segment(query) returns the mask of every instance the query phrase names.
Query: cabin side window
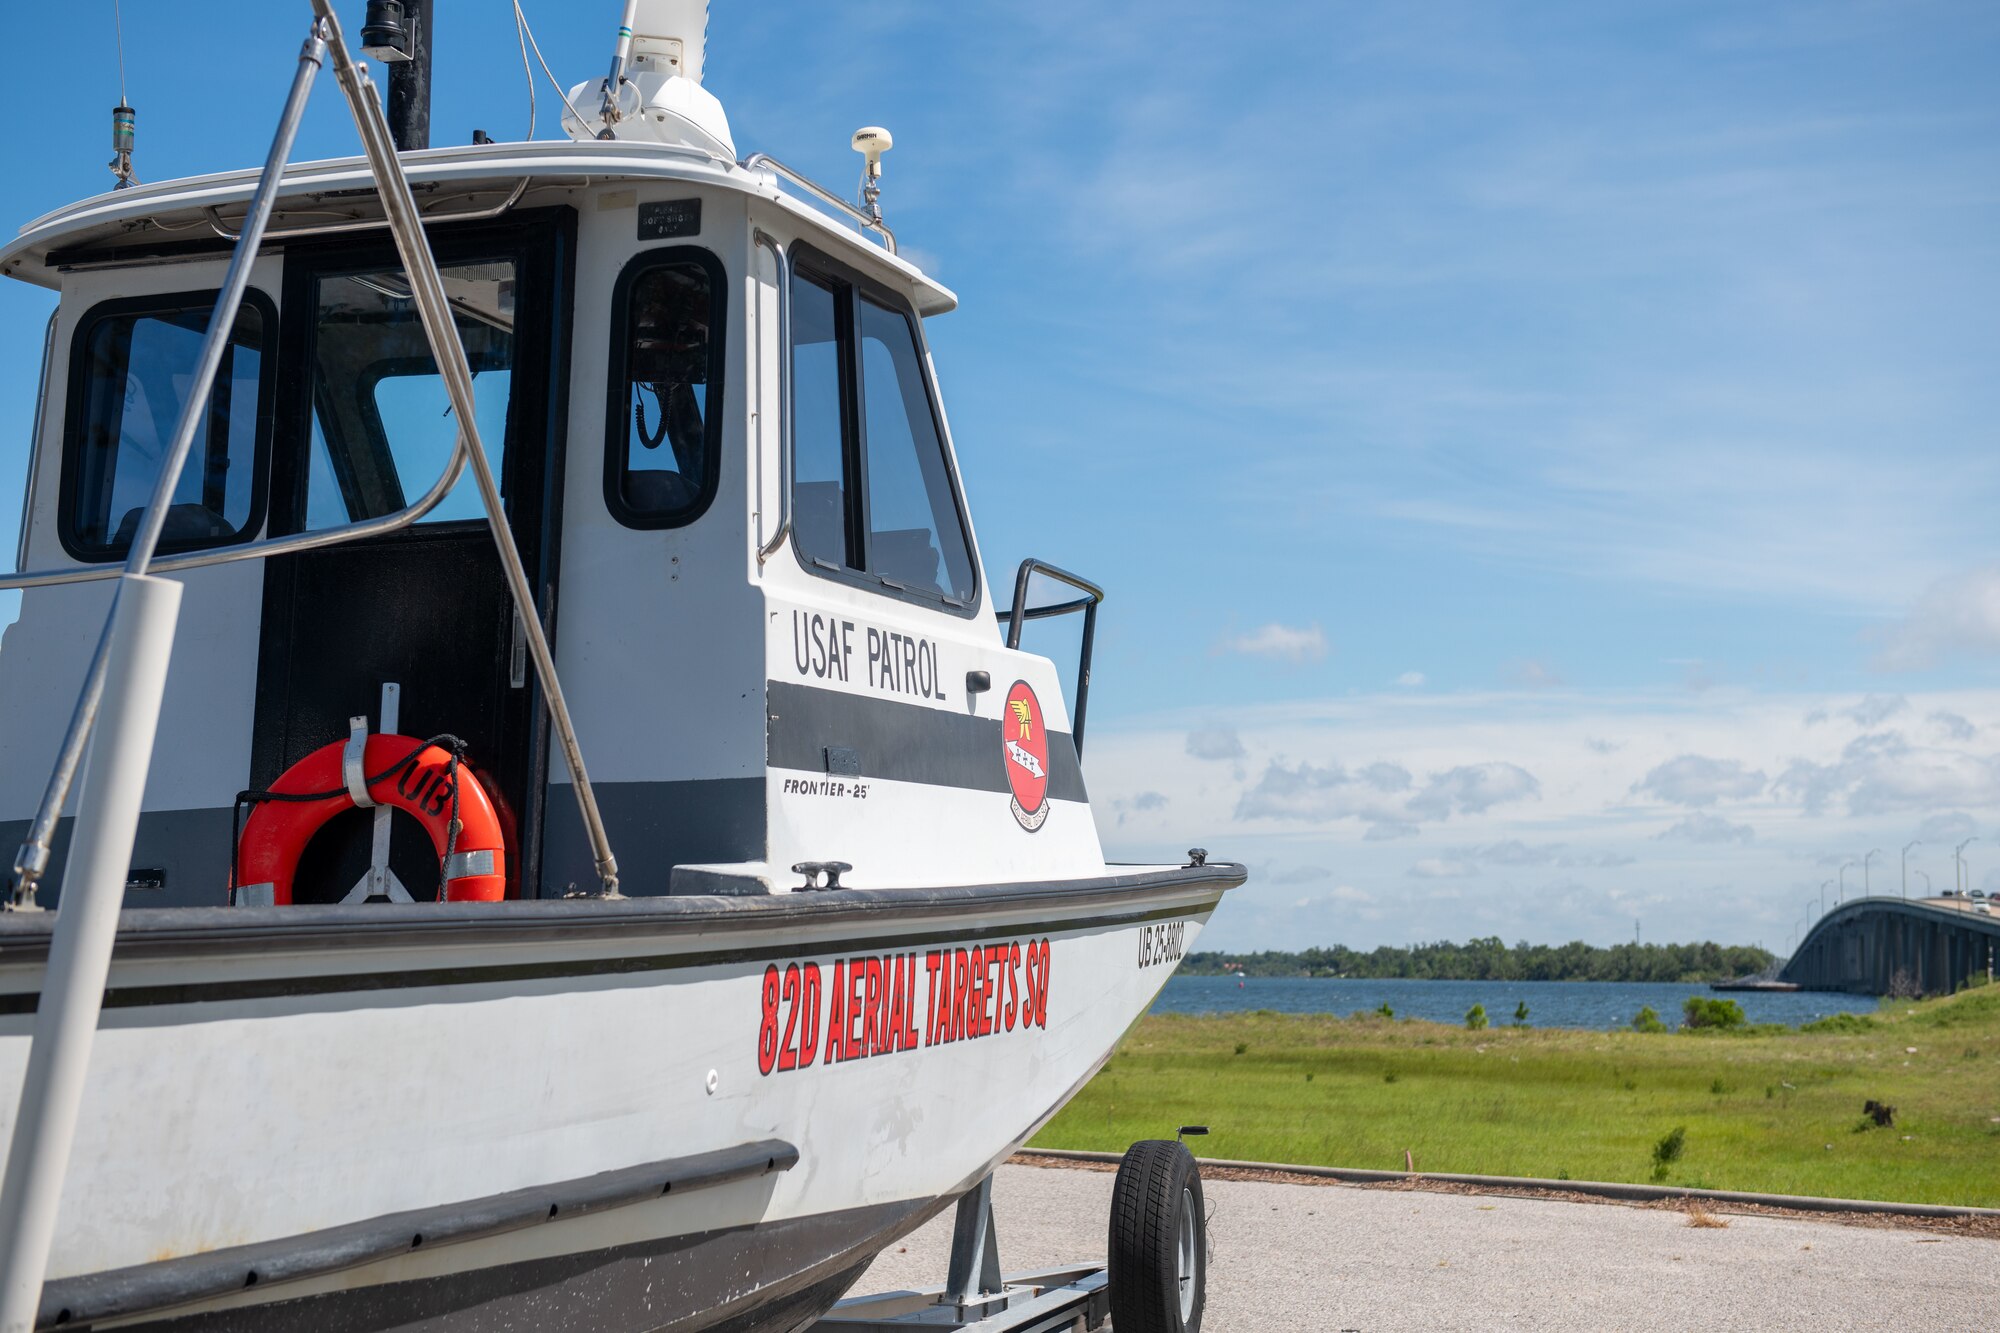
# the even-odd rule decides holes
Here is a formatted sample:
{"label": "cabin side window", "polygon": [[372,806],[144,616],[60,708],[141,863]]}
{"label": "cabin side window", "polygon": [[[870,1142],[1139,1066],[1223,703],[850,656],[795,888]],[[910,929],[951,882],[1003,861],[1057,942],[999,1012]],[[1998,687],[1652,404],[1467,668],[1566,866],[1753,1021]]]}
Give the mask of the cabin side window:
{"label": "cabin side window", "polygon": [[719,264],[709,252],[689,246],[644,252],[622,272],[614,293],[614,335],[610,358],[605,491],[607,507],[625,526],[664,529],[689,523],[707,507],[717,487],[720,459],[720,412],[725,286]]}
{"label": "cabin side window", "polygon": [[[59,533],[64,549],[82,561],[123,559],[158,480],[192,382],[213,307],[213,292],[106,302],[84,315],[73,341]],[[215,380],[165,516],[159,550],[180,552],[247,540],[259,525],[265,480],[262,443],[269,434],[274,377],[270,373],[269,341],[276,327],[275,311],[261,295],[249,291],[236,317]]]}
{"label": "cabin side window", "polygon": [[797,551],[807,567],[968,614],[977,595],[976,570],[912,315],[891,297],[835,270],[803,259],[792,280],[793,519]]}

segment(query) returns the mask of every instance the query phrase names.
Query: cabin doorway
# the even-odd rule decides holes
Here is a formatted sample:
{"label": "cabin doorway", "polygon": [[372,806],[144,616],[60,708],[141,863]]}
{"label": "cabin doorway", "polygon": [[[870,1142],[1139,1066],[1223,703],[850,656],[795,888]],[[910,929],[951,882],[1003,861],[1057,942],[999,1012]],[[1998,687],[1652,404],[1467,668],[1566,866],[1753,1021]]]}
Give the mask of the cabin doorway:
{"label": "cabin doorway", "polygon": [[[412,527],[376,538],[272,559],[266,564],[250,786],[261,790],[305,755],[348,736],[350,717],[366,715],[378,732],[383,684],[400,686],[398,733],[420,739],[448,733],[466,742],[466,764],[493,798],[506,831],[508,896],[536,896],[548,754],[546,715],[470,469],[436,509]],[[272,474],[272,533],[309,531],[393,512],[424,495],[442,473],[458,428],[394,250],[385,241],[287,250]],[[505,226],[440,231],[431,239],[472,372],[477,423],[505,499],[508,518],[551,638],[561,490],[573,213],[547,210],[509,218]],[[339,903],[364,876],[371,856],[373,813],[354,809],[330,821],[308,848],[295,881],[295,902]],[[390,868],[419,902],[437,898],[436,854],[416,821],[398,817],[391,822]]]}

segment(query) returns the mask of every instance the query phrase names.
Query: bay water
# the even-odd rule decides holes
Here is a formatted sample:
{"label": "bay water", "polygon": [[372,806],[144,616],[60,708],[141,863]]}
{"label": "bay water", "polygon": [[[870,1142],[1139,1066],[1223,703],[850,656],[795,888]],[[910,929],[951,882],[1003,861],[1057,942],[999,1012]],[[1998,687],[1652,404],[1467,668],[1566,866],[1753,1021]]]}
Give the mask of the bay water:
{"label": "bay water", "polygon": [[1678,1025],[1687,996],[1728,998],[1740,1004],[1751,1023],[1779,1023],[1794,1027],[1839,1012],[1870,1013],[1878,1008],[1875,997],[1831,992],[1714,992],[1705,984],[1498,981],[1372,980],[1337,978],[1258,978],[1173,976],[1151,1008],[1152,1013],[1225,1014],[1269,1010],[1285,1013],[1330,1013],[1343,1016],[1389,1004],[1396,1016],[1459,1025],[1474,1004],[1482,1004],[1493,1027],[1512,1024],[1518,1004],[1528,1004],[1527,1026],[1608,1030],[1628,1026],[1641,1008],[1649,1006],[1670,1026]]}

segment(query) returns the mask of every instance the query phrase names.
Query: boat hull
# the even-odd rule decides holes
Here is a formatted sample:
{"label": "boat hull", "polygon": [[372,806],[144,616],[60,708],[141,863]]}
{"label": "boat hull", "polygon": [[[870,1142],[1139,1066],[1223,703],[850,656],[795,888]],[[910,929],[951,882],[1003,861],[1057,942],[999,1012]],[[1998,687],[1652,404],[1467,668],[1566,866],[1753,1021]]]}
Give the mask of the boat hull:
{"label": "boat hull", "polygon": [[[975,1184],[1085,1083],[1152,999],[1241,868],[1171,868],[1055,884],[773,896],[769,898],[127,912],[84,1099],[43,1314],[104,1327],[386,1329],[791,1329],[833,1304],[876,1251]],[[0,1099],[10,1114],[25,1062],[38,971],[34,927],[0,922]]]}

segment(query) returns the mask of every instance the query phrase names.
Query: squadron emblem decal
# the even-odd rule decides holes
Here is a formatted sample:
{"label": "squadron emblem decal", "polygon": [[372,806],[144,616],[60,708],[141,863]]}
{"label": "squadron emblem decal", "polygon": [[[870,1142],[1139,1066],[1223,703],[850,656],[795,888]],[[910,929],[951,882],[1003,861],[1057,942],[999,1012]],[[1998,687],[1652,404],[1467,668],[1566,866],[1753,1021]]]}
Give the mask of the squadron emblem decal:
{"label": "squadron emblem decal", "polygon": [[1002,738],[1006,773],[1013,796],[1011,807],[1014,817],[1024,830],[1037,831],[1047,819],[1049,747],[1039,700],[1026,681],[1017,681],[1008,692],[1002,716]]}

